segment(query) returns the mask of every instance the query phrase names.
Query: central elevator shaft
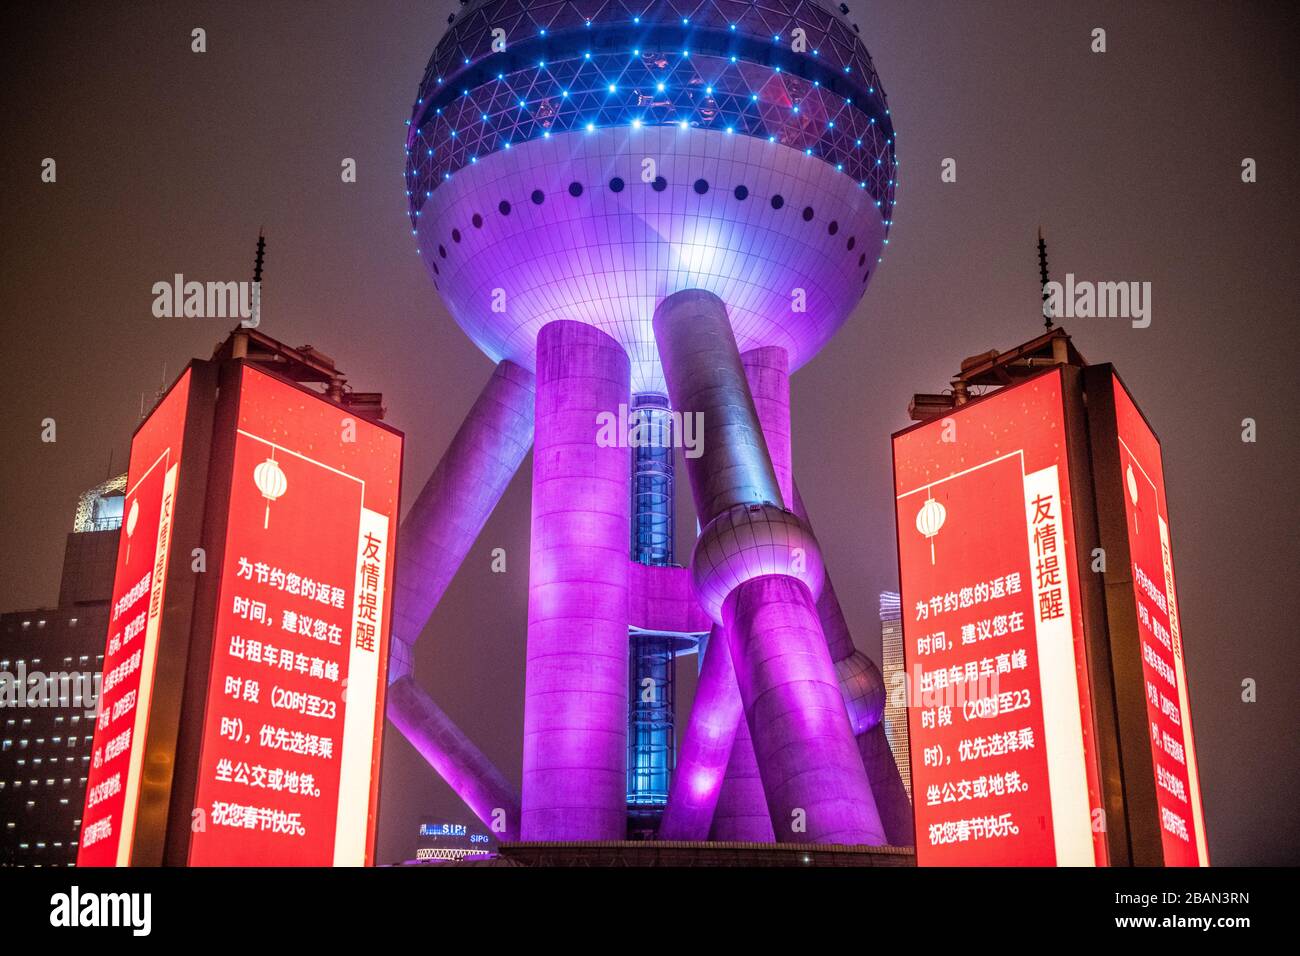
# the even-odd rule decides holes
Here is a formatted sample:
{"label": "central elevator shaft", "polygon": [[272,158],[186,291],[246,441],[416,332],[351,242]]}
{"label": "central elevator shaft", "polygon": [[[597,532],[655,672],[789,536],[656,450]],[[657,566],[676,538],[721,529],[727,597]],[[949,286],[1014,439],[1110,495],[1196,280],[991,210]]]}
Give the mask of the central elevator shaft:
{"label": "central elevator shaft", "polygon": [[[674,695],[676,640],[670,635],[631,629],[629,633],[629,682],[627,772],[627,798],[630,832],[653,831],[666,803],[675,758]],[[628,424],[631,449],[631,508],[630,560],[649,566],[668,566],[674,563],[674,477],[673,422],[666,395],[640,394],[634,396]]]}

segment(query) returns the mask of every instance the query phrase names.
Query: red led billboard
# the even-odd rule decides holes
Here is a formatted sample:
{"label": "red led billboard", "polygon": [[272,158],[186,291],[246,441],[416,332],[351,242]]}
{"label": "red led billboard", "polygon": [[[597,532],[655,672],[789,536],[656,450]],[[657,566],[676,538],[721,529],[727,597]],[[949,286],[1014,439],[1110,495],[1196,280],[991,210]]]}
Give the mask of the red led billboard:
{"label": "red led billboard", "polygon": [[192,865],[360,865],[372,862],[402,446],[401,436],[303,390],[245,365],[240,376],[237,417],[229,475],[229,496],[194,801],[195,822],[187,856]]}
{"label": "red led billboard", "polygon": [[1062,374],[1057,368],[893,436],[898,544],[918,865],[1096,865],[1108,862],[1103,828],[1095,824],[1102,806],[1088,681]]}
{"label": "red led billboard", "polygon": [[1118,450],[1118,474],[1097,475],[1096,481],[1121,482],[1145,695],[1157,811],[1165,865],[1186,866],[1209,865],[1177,601],[1160,444],[1117,376],[1111,374]]}
{"label": "red led billboard", "polygon": [[129,865],[136,822],[146,738],[164,605],[168,563],[173,533],[191,374],[187,369],[135,435],[132,442],[99,699],[77,859],[77,866]]}

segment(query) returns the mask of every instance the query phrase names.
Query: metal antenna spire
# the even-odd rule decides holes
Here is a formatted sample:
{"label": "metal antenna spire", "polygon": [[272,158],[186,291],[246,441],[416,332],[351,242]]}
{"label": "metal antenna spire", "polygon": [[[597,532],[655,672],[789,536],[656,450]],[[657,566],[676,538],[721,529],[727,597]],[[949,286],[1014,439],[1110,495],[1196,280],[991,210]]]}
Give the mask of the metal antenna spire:
{"label": "metal antenna spire", "polygon": [[1038,255],[1043,307],[1042,311],[1046,328],[1049,332],[1053,326],[1052,317],[1047,306],[1049,295],[1047,288],[1049,276],[1046,244],[1041,224],[1038,228]]}
{"label": "metal antenna spire", "polygon": [[259,234],[258,238],[253,279],[254,283],[260,283],[263,269],[265,249],[266,244],[263,227],[259,227]]}

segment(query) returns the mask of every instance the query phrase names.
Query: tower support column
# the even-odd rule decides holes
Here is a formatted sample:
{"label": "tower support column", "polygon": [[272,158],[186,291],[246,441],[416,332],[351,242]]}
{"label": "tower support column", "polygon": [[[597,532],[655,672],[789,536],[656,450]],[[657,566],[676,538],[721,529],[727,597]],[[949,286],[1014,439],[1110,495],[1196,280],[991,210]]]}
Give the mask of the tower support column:
{"label": "tower support column", "polygon": [[654,328],[673,406],[683,414],[702,415],[703,454],[686,462],[697,512],[704,528],[692,558],[693,576],[700,601],[726,634],[774,830],[779,841],[883,844],[885,840],[814,606],[824,576],[820,553],[811,532],[784,504],[728,317],[721,299],[701,290],[689,290],[667,297],[655,311]]}
{"label": "tower support column", "polygon": [[626,442],[601,439],[600,426],[630,401],[630,362],[619,344],[592,325],[559,320],[544,327],[538,335],[522,793],[521,836],[523,840],[622,840],[626,829],[626,759],[628,676],[628,566],[630,461]]}

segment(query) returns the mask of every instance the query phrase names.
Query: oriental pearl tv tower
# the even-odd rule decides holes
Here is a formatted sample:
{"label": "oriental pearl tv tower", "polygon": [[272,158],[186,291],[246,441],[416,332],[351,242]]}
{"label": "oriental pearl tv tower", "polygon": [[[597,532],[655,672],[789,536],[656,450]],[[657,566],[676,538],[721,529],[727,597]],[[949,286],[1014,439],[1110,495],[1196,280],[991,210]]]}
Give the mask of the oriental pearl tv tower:
{"label": "oriental pearl tv tower", "polygon": [[[912,843],[911,810],[881,723],[886,694],[879,670],[853,643],[793,477],[789,376],[827,344],[866,291],[891,225],[896,169],[893,128],[885,95],[848,6],[822,0],[468,0],[432,54],[409,122],[405,176],[411,227],[424,263],[451,316],[497,366],[404,523],[399,540],[388,716],[475,813],[505,841],[705,840],[883,845]],[[533,449],[522,784],[518,792],[428,695],[414,674],[414,643],[528,449]],[[695,542],[674,541],[674,484],[683,461],[699,528]],[[691,713],[675,719],[673,681],[683,659],[700,670]]]}

